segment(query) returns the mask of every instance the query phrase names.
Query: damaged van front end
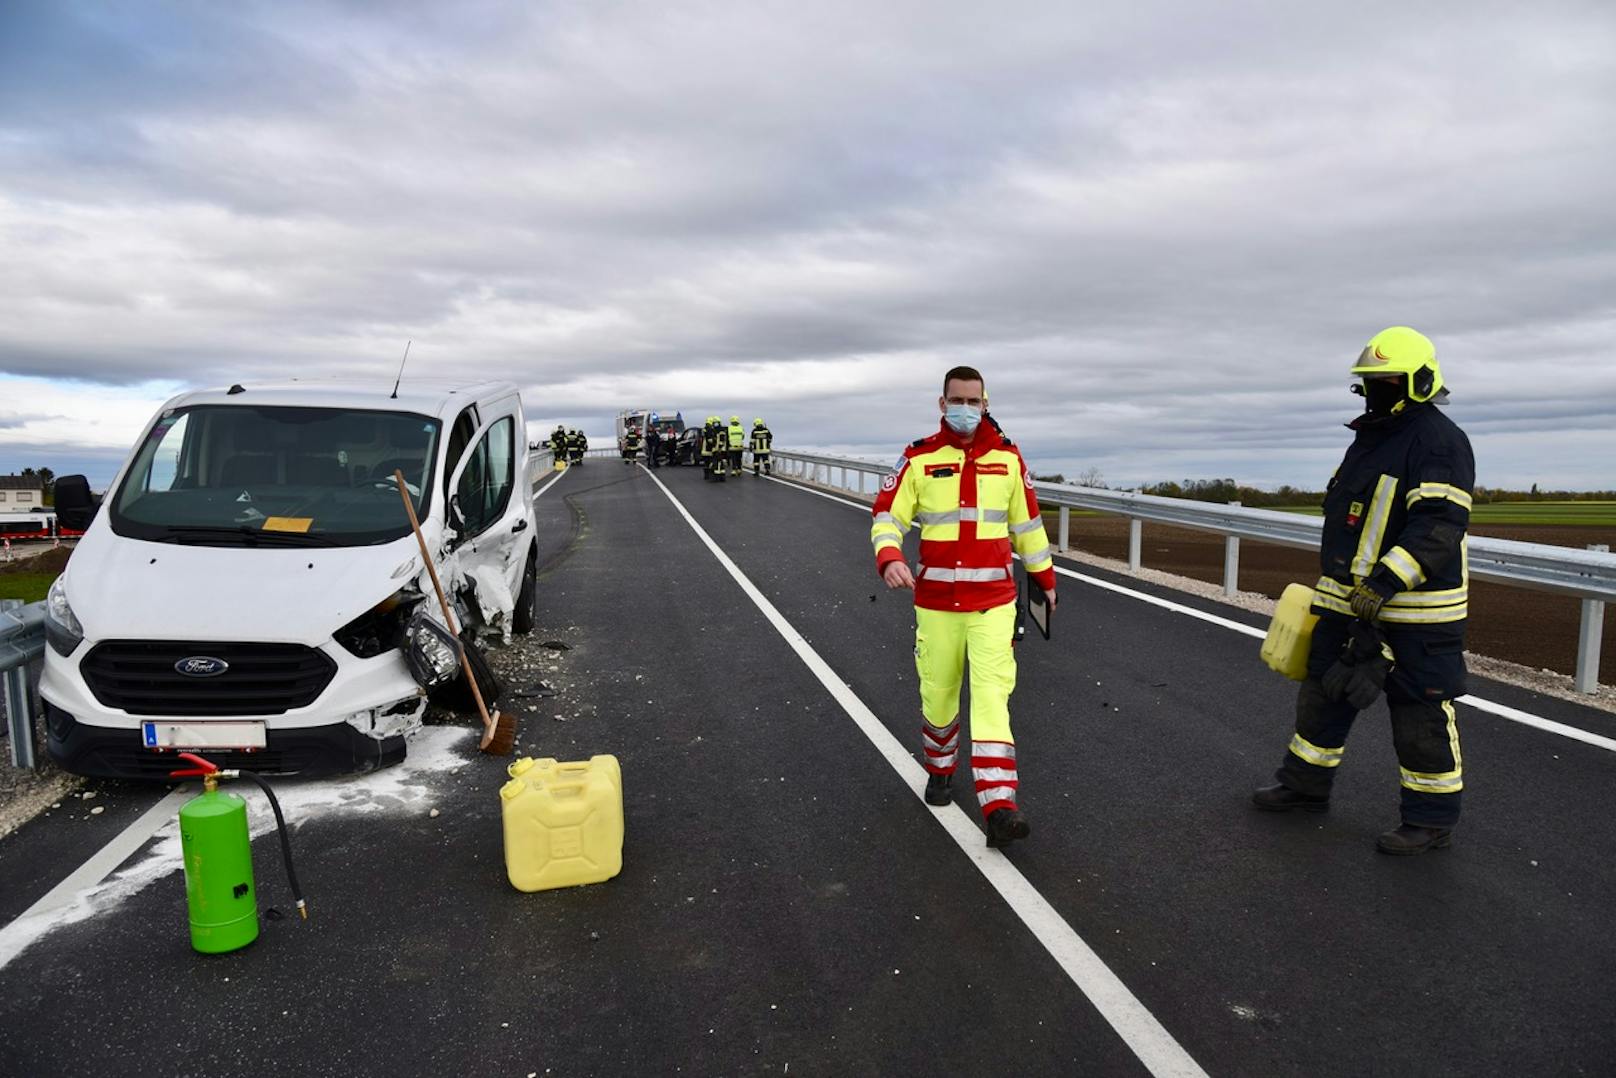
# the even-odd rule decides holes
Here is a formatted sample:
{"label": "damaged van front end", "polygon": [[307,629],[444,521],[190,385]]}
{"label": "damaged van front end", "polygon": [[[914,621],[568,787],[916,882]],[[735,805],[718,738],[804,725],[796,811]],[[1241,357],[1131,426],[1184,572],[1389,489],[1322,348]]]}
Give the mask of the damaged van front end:
{"label": "damaged van front end", "polygon": [[446,520],[457,500],[440,496],[447,476],[460,477],[442,431],[465,400],[438,400],[436,409],[382,412],[339,406],[302,387],[290,393],[262,393],[252,408],[197,393],[170,403],[155,419],[47,600],[47,656],[40,687],[51,757],[79,775],[166,779],[178,751],[201,752],[220,765],[278,774],[322,775],[373,770],[405,759],[408,735],[420,726],[430,693],[460,676],[453,638],[442,626],[393,473],[401,471],[442,576],[463,586],[455,596],[457,626],[505,635],[529,576],[480,572],[461,563],[472,548]]}

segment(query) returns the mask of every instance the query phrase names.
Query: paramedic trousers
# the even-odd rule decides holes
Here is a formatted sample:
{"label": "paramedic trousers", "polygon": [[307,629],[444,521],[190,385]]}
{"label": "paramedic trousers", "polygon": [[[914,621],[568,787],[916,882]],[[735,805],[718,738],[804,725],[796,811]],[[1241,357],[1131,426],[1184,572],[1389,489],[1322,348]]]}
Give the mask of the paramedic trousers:
{"label": "paramedic trousers", "polygon": [[1016,754],[1007,704],[1016,682],[1016,664],[1012,647],[1015,622],[1014,601],[983,611],[940,611],[916,607],[916,638],[915,653],[923,713],[922,740],[926,770],[933,774],[953,774],[958,761],[960,694],[967,660],[970,671],[972,773],[978,801],[984,817],[1000,808],[1016,808],[1018,785]]}
{"label": "paramedic trousers", "polygon": [[[1464,622],[1415,627],[1381,624],[1396,660],[1385,687],[1401,781],[1401,816],[1404,823],[1427,827],[1452,828],[1459,818],[1463,785],[1462,756],[1453,700],[1465,691],[1463,648]],[[1326,700],[1320,678],[1334,663],[1348,640],[1349,618],[1325,615],[1316,623],[1310,648],[1307,679],[1300,686],[1297,702],[1295,732],[1276,778],[1285,786],[1310,796],[1328,796],[1357,712],[1348,702]]]}

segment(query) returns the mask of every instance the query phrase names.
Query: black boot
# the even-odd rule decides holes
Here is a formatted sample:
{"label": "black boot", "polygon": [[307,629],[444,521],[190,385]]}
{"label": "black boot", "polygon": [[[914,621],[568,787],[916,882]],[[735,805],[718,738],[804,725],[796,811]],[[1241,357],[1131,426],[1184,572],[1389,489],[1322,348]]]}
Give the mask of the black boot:
{"label": "black boot", "polygon": [[952,774],[929,774],[924,796],[927,804],[935,806],[946,806],[952,802],[951,789]]}
{"label": "black boot", "polygon": [[1377,838],[1377,849],[1381,852],[1394,855],[1417,855],[1432,849],[1448,848],[1451,843],[1452,828],[1436,828],[1404,823],[1395,829],[1384,833]]}
{"label": "black boot", "polygon": [[987,847],[992,848],[1003,848],[1009,846],[1015,840],[1027,838],[1030,834],[1030,826],[1022,813],[1018,809],[1008,808],[1000,808],[991,813],[986,820],[987,828]]}
{"label": "black boot", "polygon": [[1305,795],[1282,784],[1276,784],[1255,790],[1252,796],[1252,801],[1255,806],[1266,811],[1300,811],[1318,813],[1328,811],[1328,797]]}

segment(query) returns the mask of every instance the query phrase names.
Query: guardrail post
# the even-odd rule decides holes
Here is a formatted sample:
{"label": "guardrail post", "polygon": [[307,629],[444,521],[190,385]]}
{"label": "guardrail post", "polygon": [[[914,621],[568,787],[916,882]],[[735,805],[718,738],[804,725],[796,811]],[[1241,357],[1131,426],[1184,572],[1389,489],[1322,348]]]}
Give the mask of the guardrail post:
{"label": "guardrail post", "polygon": [[847,468],[844,466],[840,468],[840,477],[839,488],[845,490],[849,489],[847,479],[848,473]]}
{"label": "guardrail post", "polygon": [[[16,768],[32,769],[36,766],[34,751],[34,719],[28,687],[28,662],[19,661],[0,673],[0,695],[4,700],[7,718],[9,755],[11,763]],[[0,604],[0,612],[16,612],[20,618],[23,604],[20,600],[2,600]]]}
{"label": "guardrail post", "polygon": [[[1584,598],[1581,602],[1581,615],[1574,686],[1577,692],[1591,694],[1597,691],[1605,604],[1602,600]],[[1587,549],[1598,552],[1608,552],[1609,544],[1590,544]]]}
{"label": "guardrail post", "polygon": [[1059,511],[1059,550],[1064,552],[1070,549],[1070,507],[1062,506]]}
{"label": "guardrail post", "polygon": [[1130,572],[1138,572],[1142,566],[1142,519],[1135,517],[1129,519],[1129,535],[1128,558]]}
{"label": "guardrail post", "polygon": [[[1234,535],[1226,535],[1225,540],[1225,552],[1223,590],[1226,597],[1233,597],[1237,593],[1238,587],[1239,555],[1239,537]],[[1227,503],[1232,506],[1240,506],[1241,502],[1237,500]]]}

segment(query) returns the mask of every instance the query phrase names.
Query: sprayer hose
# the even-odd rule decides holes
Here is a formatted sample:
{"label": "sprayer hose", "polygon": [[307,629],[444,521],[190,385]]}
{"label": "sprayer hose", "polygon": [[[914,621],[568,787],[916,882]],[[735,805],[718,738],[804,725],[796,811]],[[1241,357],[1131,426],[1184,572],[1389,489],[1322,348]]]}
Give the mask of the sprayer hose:
{"label": "sprayer hose", "polygon": [[239,772],[240,776],[250,780],[260,788],[269,801],[277,826],[285,869],[291,890],[299,911],[306,917],[306,907],[294,867],[289,837],[282,810],[274,793],[266,781],[257,774],[244,770]]}

